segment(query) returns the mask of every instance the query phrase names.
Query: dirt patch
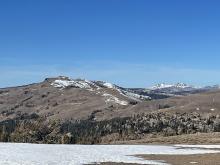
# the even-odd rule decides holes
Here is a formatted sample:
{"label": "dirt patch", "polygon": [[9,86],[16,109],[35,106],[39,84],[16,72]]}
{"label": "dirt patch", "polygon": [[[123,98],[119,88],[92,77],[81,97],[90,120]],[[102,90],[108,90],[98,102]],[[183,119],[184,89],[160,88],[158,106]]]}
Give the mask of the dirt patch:
{"label": "dirt patch", "polygon": [[147,155],[142,157],[146,159],[149,160],[165,160],[165,162],[174,165],[220,165],[220,155],[219,153],[217,154],[210,154],[192,155]]}
{"label": "dirt patch", "polygon": [[[191,155],[148,155],[140,156],[147,160],[153,160],[162,161],[169,164],[174,165],[220,165],[220,155],[219,153],[217,154],[209,154]],[[99,165],[136,165],[138,164],[120,163],[106,162],[107,163],[102,163]]]}

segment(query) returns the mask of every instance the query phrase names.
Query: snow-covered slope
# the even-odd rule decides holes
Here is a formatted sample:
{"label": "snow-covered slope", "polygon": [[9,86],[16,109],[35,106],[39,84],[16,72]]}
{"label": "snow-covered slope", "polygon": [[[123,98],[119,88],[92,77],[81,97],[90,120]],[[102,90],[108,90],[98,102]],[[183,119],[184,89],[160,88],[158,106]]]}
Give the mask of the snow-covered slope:
{"label": "snow-covered slope", "polygon": [[128,105],[128,102],[127,101],[119,100],[120,99],[110,94],[105,93],[101,96],[103,96],[107,98],[106,101],[106,103],[113,103],[111,102],[116,103],[122,105]]}
{"label": "snow-covered slope", "polygon": [[88,81],[80,80],[75,81],[77,80],[61,80],[57,79],[59,80],[55,80],[51,85],[58,88],[74,87],[79,88],[91,89],[91,87]]}
{"label": "snow-covered slope", "polygon": [[126,89],[110,83],[98,81],[95,83],[99,83],[98,84],[107,88],[113,89],[116,90],[122,95],[130,99],[138,101],[143,100],[150,100],[151,98],[149,96],[143,95],[138,94]]}
{"label": "snow-covered slope", "polygon": [[[141,101],[148,100],[152,99],[148,96],[141,95],[130,91],[129,91],[124,88],[123,88],[111,83],[100,81],[93,81],[81,79],[72,79],[65,77],[60,77],[56,79],[50,84],[53,86],[53,87],[63,89],[72,87],[73,88],[77,88],[84,89],[89,91],[94,92],[97,94],[99,94],[105,98],[105,102],[108,103],[113,103],[113,102],[120,105],[128,105],[128,100]],[[122,100],[117,97],[125,97],[126,99],[127,100]],[[116,92],[116,95],[108,92],[111,92],[114,91]]]}
{"label": "snow-covered slope", "polygon": [[[160,99],[178,95],[186,95],[190,94],[199,93],[211,90],[219,89],[219,85],[203,87],[198,87],[190,85],[188,85],[184,83],[168,84],[164,83],[158,84],[152,87],[144,89],[140,88],[133,88],[135,89],[128,88],[124,88],[108,82],[100,81],[93,81],[82,79],[71,79],[67,77],[58,77],[60,78],[54,80],[51,84],[54,87],[62,89],[70,87],[77,88],[85,89],[91,91],[104,95],[107,94],[109,97],[104,97],[109,100],[105,103],[115,100],[115,103],[122,105],[127,105],[125,100],[119,100],[118,95],[116,96],[115,96],[107,91],[107,90],[116,91],[119,95],[127,98],[128,99],[140,102],[141,101],[155,99]],[[110,95],[112,95],[111,99],[110,99]]]}

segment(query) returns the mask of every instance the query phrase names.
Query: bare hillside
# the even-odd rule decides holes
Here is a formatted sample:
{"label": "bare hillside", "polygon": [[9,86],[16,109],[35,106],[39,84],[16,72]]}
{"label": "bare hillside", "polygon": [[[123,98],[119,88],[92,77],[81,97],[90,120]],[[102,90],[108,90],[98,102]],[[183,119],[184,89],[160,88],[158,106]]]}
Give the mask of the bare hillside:
{"label": "bare hillside", "polygon": [[185,96],[175,96],[163,99],[156,100],[152,100],[149,96],[138,94],[112,84],[100,81],[77,80],[73,80],[66,77],[59,77],[55,78],[49,78],[40,83],[32,84],[24,86],[0,89],[0,119],[2,120],[15,118],[17,116],[24,114],[35,114],[46,117],[49,119],[73,120],[86,119],[91,118],[95,120],[100,120],[109,119],[117,117],[125,117],[135,115],[133,114],[148,113],[153,111],[174,112],[187,112],[210,113],[215,114],[219,113],[220,107],[220,91],[218,90],[196,94],[193,94]]}

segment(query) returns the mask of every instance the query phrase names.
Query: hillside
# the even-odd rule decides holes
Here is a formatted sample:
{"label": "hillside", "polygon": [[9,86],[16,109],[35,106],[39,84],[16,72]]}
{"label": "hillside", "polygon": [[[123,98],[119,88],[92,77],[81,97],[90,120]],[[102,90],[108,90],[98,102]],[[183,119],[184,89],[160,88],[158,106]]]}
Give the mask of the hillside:
{"label": "hillside", "polygon": [[114,115],[114,112],[119,111],[126,111],[134,105],[144,101],[150,100],[150,97],[136,94],[125,90],[112,84],[99,81],[95,82],[90,81],[86,80],[72,80],[66,77],[60,77],[56,78],[49,78],[42,82],[25,86],[1,89],[0,92],[0,120],[11,119],[23,114],[30,114],[35,113],[41,116],[45,116],[49,119],[57,119],[66,120],[73,119],[77,120],[82,119],[86,119],[90,116],[99,113],[100,118],[107,114],[105,113]]}
{"label": "hillside", "polygon": [[[55,78],[47,78],[42,82],[23,86],[0,89],[0,141],[32,142],[43,143],[103,143],[123,140],[140,139],[151,133],[160,136],[170,136],[186,134],[191,134],[199,132],[207,133],[208,132],[218,132],[220,129],[219,113],[220,109],[220,90],[217,88],[206,88],[206,90],[192,93],[192,89],[183,95],[179,95],[167,93],[165,98],[153,98],[145,93],[141,93],[137,88],[125,88],[109,83],[101,81],[92,81],[81,79],[72,79],[62,76]],[[174,88],[189,88],[185,85],[180,85]],[[151,91],[157,90],[157,95],[159,89],[165,89],[161,87]]]}

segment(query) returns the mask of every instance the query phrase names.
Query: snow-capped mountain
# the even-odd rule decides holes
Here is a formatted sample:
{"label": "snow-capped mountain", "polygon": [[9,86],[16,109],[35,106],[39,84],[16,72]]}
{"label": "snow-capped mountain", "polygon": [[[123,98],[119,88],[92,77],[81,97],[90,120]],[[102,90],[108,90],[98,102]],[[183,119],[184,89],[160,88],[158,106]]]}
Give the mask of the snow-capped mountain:
{"label": "snow-capped mountain", "polygon": [[[100,81],[93,81],[82,79],[73,79],[61,76],[62,77],[48,78],[42,82],[16,87],[0,89],[0,110],[3,114],[0,114],[0,122],[5,116],[8,117],[20,116],[21,113],[26,113],[30,114],[35,113],[52,118],[65,120],[70,119],[85,119],[89,118],[101,120],[123,115],[133,114],[133,112],[144,112],[147,110],[154,110],[158,108],[160,103],[163,106],[165,101],[169,100],[168,97],[193,94],[196,93],[196,94],[212,90],[218,92],[219,88],[219,85],[202,88],[197,88],[181,83],[173,85],[167,85],[165,84],[156,86],[159,88],[148,89],[142,88],[124,88],[108,82]],[[171,106],[173,105],[172,101],[168,104]],[[217,109],[214,107],[209,107],[209,109]],[[214,101],[212,97],[210,101]],[[152,102],[148,100],[154,100]],[[158,104],[156,104],[157,100]]]}
{"label": "snow-capped mountain", "polygon": [[145,94],[149,95],[147,96],[156,95],[163,95],[170,96],[181,95],[185,95],[199,93],[207,91],[219,89],[219,85],[210,86],[200,87],[189,85],[184,83],[180,83],[172,84],[161,83],[149,88],[145,89]]}
{"label": "snow-capped mountain", "polygon": [[[195,88],[181,83],[173,85],[158,85],[159,89],[129,88],[124,88],[108,82],[98,81],[93,81],[82,79],[72,79],[63,77],[48,78],[41,82],[27,85],[0,89],[0,130],[2,130],[2,141],[9,140],[15,142],[24,142],[24,134],[28,138],[25,142],[50,143],[87,143],[91,144],[99,142],[106,138],[105,143],[109,143],[109,138],[121,140],[135,137],[139,138],[146,133],[151,133],[149,130],[153,132],[160,130],[166,135],[171,130],[170,126],[165,128],[171,119],[176,123],[179,118],[175,114],[185,114],[184,121],[191,117],[198,120],[192,120],[196,124],[203,123],[201,130],[207,126],[206,118],[207,114],[218,115],[220,110],[220,93],[219,86],[214,86],[203,88]],[[218,129],[218,124],[212,124],[218,122],[217,116],[212,118],[211,124],[207,127],[210,130]],[[130,128],[134,128],[133,132],[139,134],[130,136]],[[161,120],[166,119],[164,126],[161,127]],[[186,95],[185,96],[168,98],[177,95]],[[197,114],[205,115],[204,120]],[[186,123],[182,128],[186,128],[190,123]],[[122,135],[127,135],[121,139],[117,139]],[[169,113],[174,117],[167,118]],[[202,93],[201,90],[210,92]],[[195,95],[187,95],[195,92]],[[182,122],[178,122],[178,125],[182,125]],[[195,129],[190,127],[193,133]],[[121,130],[125,131],[123,134],[121,134]],[[94,134],[90,133],[95,130]],[[99,138],[95,141],[92,139]],[[75,139],[75,135],[79,136]],[[153,118],[153,125],[151,120]]]}
{"label": "snow-capped mountain", "polygon": [[[174,96],[182,95],[186,95],[190,94],[199,93],[211,90],[219,89],[218,85],[203,87],[198,87],[190,85],[184,83],[168,84],[164,83],[158,84],[152,87],[144,89],[145,88],[124,88],[108,82],[102,81],[93,81],[82,79],[71,79],[67,77],[60,76],[52,81],[51,85],[54,87],[62,89],[69,88],[76,88],[85,89],[91,92],[93,92],[97,94],[101,94],[106,100],[106,102],[119,104],[122,105],[127,105],[128,101],[119,99],[121,96],[131,100],[140,102],[146,100],[157,99],[161,99]],[[109,93],[109,91],[113,92],[114,93]],[[108,89],[107,91],[105,90]]]}
{"label": "snow-capped mountain", "polygon": [[169,84],[161,83],[162,84],[158,84],[154,86],[149,88],[151,90],[155,90],[167,88],[177,88],[181,89],[190,88],[198,88],[196,87],[195,87],[188,85],[184,83]]}
{"label": "snow-capped mountain", "polygon": [[147,88],[134,88],[126,89],[133,92],[134,93],[142,95],[151,97],[151,99],[162,99],[174,96],[179,96],[193,94],[209,91],[214,90],[220,89],[219,85],[210,86],[200,87],[189,85],[184,83],[180,83],[172,84],[160,83],[162,84],[157,84],[151,87]]}
{"label": "snow-capped mountain", "polygon": [[184,83],[169,84],[161,83],[163,84],[158,84],[152,87],[148,88],[149,93],[153,93],[169,95],[171,96],[176,95],[185,95],[189,94],[202,92],[206,90],[203,88],[190,85],[188,85]]}
{"label": "snow-capped mountain", "polygon": [[[54,87],[62,89],[74,87],[72,88],[78,88],[85,89],[89,91],[96,93],[94,94],[99,94],[106,98],[106,102],[114,102],[117,104],[123,105],[127,105],[129,103],[128,102],[124,100],[120,100],[117,96],[118,95],[120,95],[127,98],[127,99],[140,102],[145,100],[149,100],[152,99],[148,96],[135,93],[131,91],[129,91],[124,88],[118,86],[114,84],[102,81],[93,81],[82,79],[71,79],[67,77],[59,77],[50,84]],[[105,89],[109,89],[112,91],[110,92],[106,91]]]}

